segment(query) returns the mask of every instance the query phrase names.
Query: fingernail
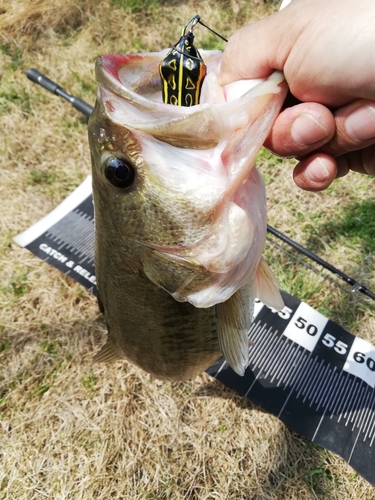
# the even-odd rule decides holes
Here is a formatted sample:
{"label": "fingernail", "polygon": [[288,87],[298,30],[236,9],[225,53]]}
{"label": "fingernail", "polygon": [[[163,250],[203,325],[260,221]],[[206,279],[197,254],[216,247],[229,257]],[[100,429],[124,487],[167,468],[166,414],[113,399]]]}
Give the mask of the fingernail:
{"label": "fingernail", "polygon": [[307,165],[305,169],[305,175],[306,179],[313,183],[320,183],[325,181],[331,176],[324,162],[324,160],[319,157],[317,157]]}
{"label": "fingernail", "polygon": [[301,145],[310,145],[322,140],[328,137],[328,132],[326,128],[314,117],[310,114],[305,113],[298,116],[294,121],[291,128],[291,136],[294,142]]}
{"label": "fingernail", "polygon": [[346,131],[351,138],[357,141],[362,141],[370,139],[375,137],[375,107],[368,105],[364,105],[366,106],[361,106],[352,112],[345,121],[345,125]]}

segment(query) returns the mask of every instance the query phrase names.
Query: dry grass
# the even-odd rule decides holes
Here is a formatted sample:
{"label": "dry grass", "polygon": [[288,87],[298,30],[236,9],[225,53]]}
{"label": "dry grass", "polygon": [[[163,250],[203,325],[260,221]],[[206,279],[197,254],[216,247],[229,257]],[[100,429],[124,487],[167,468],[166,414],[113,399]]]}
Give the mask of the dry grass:
{"label": "dry grass", "polygon": [[[229,2],[132,1],[66,0],[57,3],[51,0],[0,0],[0,195],[1,199],[0,236],[0,499],[200,499],[368,499],[375,498],[374,489],[339,458],[313,445],[204,374],[192,382],[157,385],[138,369],[122,362],[111,366],[93,365],[92,356],[105,339],[105,329],[94,300],[84,289],[12,243],[12,237],[29,226],[61,201],[90,171],[85,121],[68,105],[29,82],[25,77],[27,67],[36,67],[76,95],[93,104],[95,93],[93,62],[102,53],[156,50],[174,43],[184,22],[196,12],[211,26],[227,36],[248,20],[259,18],[278,7],[271,2],[233,0]],[[359,279],[374,290],[374,231],[370,215],[375,203],[368,199],[369,179],[358,175],[338,181],[328,193],[306,194],[294,187],[290,179],[291,166],[263,152],[258,161],[268,183],[270,223]],[[349,295],[283,252],[270,247],[267,253],[285,288],[337,320],[359,335],[375,342],[373,309]],[[223,45],[202,28],[200,42],[206,48]],[[360,223],[351,225],[350,215]]]}

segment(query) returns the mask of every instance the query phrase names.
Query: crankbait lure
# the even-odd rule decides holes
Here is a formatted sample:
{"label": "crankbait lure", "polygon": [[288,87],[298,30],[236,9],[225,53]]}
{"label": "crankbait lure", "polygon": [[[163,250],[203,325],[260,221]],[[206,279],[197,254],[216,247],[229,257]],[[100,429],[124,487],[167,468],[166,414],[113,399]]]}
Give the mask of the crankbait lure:
{"label": "crankbait lure", "polygon": [[[227,40],[204,24],[200,20],[200,16],[196,15],[186,23],[182,31],[180,40],[170,49],[165,58],[160,63],[159,70],[162,81],[162,90],[163,102],[169,104],[188,107],[199,104],[200,93],[202,84],[207,72],[206,66],[198,50],[193,44],[194,38],[193,29],[198,22],[227,42]],[[191,24],[190,28],[186,35],[186,29]]]}

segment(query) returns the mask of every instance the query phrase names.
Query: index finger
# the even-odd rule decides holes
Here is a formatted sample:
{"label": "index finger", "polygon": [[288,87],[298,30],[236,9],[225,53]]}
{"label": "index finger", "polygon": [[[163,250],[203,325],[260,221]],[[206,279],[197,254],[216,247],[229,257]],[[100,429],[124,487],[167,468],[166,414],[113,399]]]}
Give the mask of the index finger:
{"label": "index finger", "polygon": [[[219,84],[222,86],[237,80],[267,77],[274,69],[282,69],[282,67],[276,67],[273,61],[272,52],[269,47],[264,42],[267,37],[265,30],[268,31],[269,17],[265,19],[243,27],[234,33],[229,39],[224,51],[219,76]],[[257,36],[261,32],[261,36]]]}
{"label": "index finger", "polygon": [[[292,31],[291,26],[289,28],[290,18],[289,12],[294,2],[287,8],[282,10],[254,23],[245,26],[238,30],[229,38],[228,43],[224,51],[219,76],[219,81],[220,85],[225,85],[233,81],[241,79],[251,79],[267,77],[275,70],[283,70],[286,60],[300,29],[295,27]],[[285,0],[282,5],[281,8],[289,4],[291,0]],[[287,38],[284,33],[289,33]]]}

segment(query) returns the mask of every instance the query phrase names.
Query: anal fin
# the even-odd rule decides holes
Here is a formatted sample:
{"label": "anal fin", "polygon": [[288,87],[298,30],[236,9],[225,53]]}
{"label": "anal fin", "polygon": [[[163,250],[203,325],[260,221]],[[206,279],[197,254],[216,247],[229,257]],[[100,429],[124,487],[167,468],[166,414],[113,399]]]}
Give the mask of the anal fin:
{"label": "anal fin", "polygon": [[216,305],[217,325],[219,347],[227,362],[238,375],[243,376],[248,365],[249,361],[249,348],[250,344],[248,336],[252,320],[254,299],[253,286],[246,285],[240,289],[226,301]]}

